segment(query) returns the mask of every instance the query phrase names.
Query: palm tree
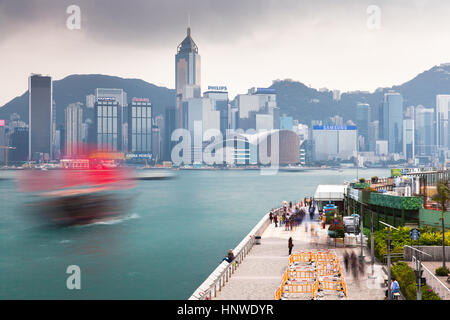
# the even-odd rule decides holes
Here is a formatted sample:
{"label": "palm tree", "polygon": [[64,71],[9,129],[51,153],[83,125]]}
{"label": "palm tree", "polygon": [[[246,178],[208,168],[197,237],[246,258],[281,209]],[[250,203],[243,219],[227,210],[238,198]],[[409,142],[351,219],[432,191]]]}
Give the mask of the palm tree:
{"label": "palm tree", "polygon": [[445,243],[445,228],[444,215],[446,211],[447,206],[446,206],[449,199],[450,190],[449,189],[448,184],[448,180],[441,180],[443,181],[438,181],[436,185],[437,189],[437,193],[432,197],[432,200],[440,204],[441,206],[441,210],[442,232],[442,237],[443,257],[443,268],[446,269]]}

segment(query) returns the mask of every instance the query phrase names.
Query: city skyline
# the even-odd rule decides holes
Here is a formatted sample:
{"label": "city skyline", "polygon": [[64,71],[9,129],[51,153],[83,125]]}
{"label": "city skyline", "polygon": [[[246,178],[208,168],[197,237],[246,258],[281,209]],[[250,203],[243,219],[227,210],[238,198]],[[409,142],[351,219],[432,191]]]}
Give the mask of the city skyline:
{"label": "city skyline", "polygon": [[[445,13],[450,4],[439,1],[433,3],[422,1],[390,3],[382,1],[377,4],[381,11],[381,28],[373,31],[367,27],[369,0],[354,4],[349,1],[341,1],[339,5],[323,1],[315,5],[297,1],[286,1],[281,4],[265,0],[258,5],[251,1],[224,5],[213,1],[207,6],[198,2],[180,3],[180,9],[172,13],[162,3],[137,1],[131,6],[113,1],[106,12],[99,13],[99,6],[81,0],[81,30],[66,29],[66,8],[71,4],[65,0],[56,5],[49,1],[24,3],[18,1],[0,3],[0,15],[5,16],[0,25],[7,35],[0,42],[0,48],[5,59],[0,59],[0,68],[10,70],[13,64],[15,70],[1,75],[5,87],[0,94],[0,106],[26,90],[26,83],[22,80],[31,73],[51,74],[56,81],[70,74],[107,74],[130,78],[139,78],[157,85],[175,89],[173,57],[175,44],[186,29],[189,15],[193,35],[201,49],[203,67],[201,77],[204,85],[227,85],[232,97],[254,86],[266,87],[271,85],[272,80],[290,78],[318,89],[322,87],[344,91],[360,90],[367,91],[408,81],[417,74],[435,65],[449,61],[445,37],[440,30],[446,30]],[[143,23],[141,18],[131,22],[133,16],[140,17],[146,13],[152,21]],[[120,11],[118,20],[106,18]],[[34,47],[32,58],[24,46]],[[361,69],[371,77],[360,77]],[[389,53],[382,53],[386,46],[390,47]],[[430,45],[437,49],[430,52]]]}

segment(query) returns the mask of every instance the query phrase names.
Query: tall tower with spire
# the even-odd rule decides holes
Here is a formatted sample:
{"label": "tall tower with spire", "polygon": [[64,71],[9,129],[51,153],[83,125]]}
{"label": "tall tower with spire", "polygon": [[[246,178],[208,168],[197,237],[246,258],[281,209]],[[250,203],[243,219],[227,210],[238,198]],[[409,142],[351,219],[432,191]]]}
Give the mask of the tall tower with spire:
{"label": "tall tower with spire", "polygon": [[178,45],[175,57],[175,77],[176,99],[176,112],[177,128],[181,128],[183,125],[183,112],[182,103],[183,99],[190,98],[186,93],[188,87],[198,89],[190,91],[201,93],[201,84],[200,79],[201,67],[200,56],[198,53],[198,48],[191,36],[191,31],[189,26],[187,29],[187,35],[183,41]]}

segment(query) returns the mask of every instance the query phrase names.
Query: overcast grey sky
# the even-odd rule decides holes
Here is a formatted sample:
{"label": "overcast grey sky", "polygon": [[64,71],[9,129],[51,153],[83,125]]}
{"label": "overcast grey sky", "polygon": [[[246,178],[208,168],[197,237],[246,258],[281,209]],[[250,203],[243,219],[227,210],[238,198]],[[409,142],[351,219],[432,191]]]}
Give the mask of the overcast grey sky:
{"label": "overcast grey sky", "polygon": [[[30,73],[50,74],[56,81],[70,74],[98,73],[140,79],[174,89],[174,56],[177,46],[185,36],[189,12],[193,37],[198,46],[202,59],[202,89],[210,85],[227,85],[232,95],[242,93],[252,86],[269,86],[274,79],[290,78],[318,88],[349,90],[374,90],[378,87],[403,83],[432,66],[450,61],[450,0],[309,0],[186,0],[0,0],[0,106],[27,90],[27,78]],[[66,27],[67,7],[74,4],[81,8],[81,30],[70,30]],[[367,25],[369,5],[377,5],[381,10],[380,29],[370,29]]]}

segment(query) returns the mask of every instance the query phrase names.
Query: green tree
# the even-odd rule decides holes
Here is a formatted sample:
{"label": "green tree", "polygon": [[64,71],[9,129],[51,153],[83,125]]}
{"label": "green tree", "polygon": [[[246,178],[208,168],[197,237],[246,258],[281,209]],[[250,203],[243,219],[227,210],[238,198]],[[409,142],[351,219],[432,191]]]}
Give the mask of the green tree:
{"label": "green tree", "polygon": [[445,228],[444,215],[446,211],[447,205],[447,203],[449,199],[449,195],[450,191],[448,185],[448,180],[441,180],[443,181],[438,181],[436,185],[437,189],[437,193],[432,197],[432,200],[440,204],[441,208],[442,233],[442,237],[443,257],[443,268],[446,269],[445,243]]}

